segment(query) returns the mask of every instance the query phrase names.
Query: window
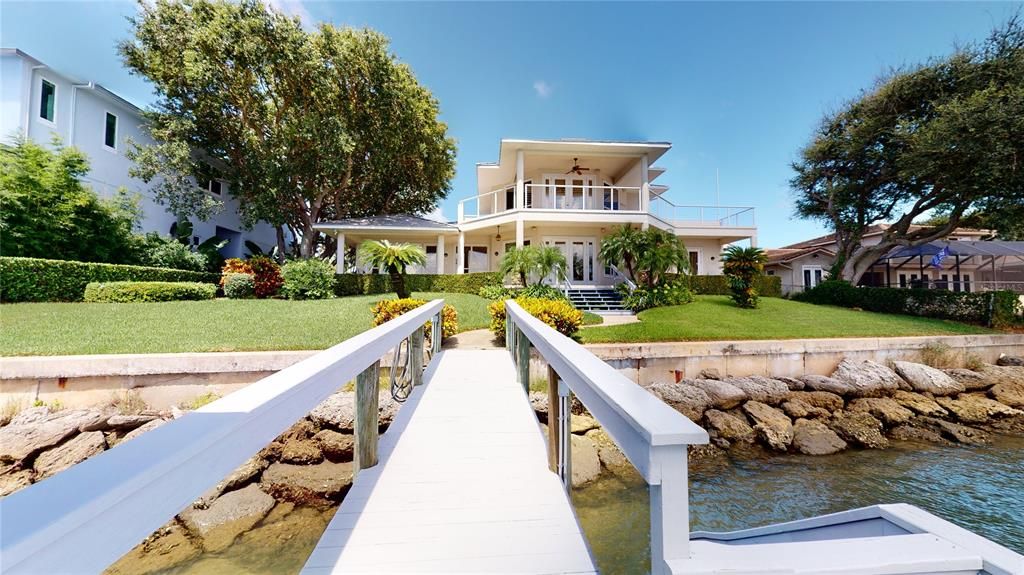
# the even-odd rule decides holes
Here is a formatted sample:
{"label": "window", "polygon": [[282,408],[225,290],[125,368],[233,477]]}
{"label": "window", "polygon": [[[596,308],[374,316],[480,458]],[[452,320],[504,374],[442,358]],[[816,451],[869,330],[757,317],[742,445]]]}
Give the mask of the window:
{"label": "window", "polygon": [[700,255],[698,251],[689,251],[689,267],[690,265],[689,273],[694,274],[699,273],[700,269]]}
{"label": "window", "polygon": [[56,91],[56,85],[44,79],[41,80],[40,103],[40,110],[39,115],[42,119],[53,122],[55,117]]}
{"label": "window", "polygon": [[108,112],[105,115],[105,121],[104,144],[107,147],[116,150],[117,146],[117,116],[116,116]]}
{"label": "window", "polygon": [[463,269],[464,273],[479,272],[487,271],[488,267],[488,248],[485,246],[464,246]]}
{"label": "window", "polygon": [[514,186],[505,189],[505,210],[511,210],[515,208],[515,187]]}
{"label": "window", "polygon": [[215,195],[220,196],[222,192],[222,182],[216,179],[212,179],[209,183],[209,187],[208,188],[209,192]]}
{"label": "window", "polygon": [[774,276],[775,274],[775,270],[771,269],[770,269],[766,271],[766,274],[769,276]]}
{"label": "window", "polygon": [[803,266],[802,270],[803,272],[803,285],[805,289],[813,288],[822,281],[823,274],[821,266]]}

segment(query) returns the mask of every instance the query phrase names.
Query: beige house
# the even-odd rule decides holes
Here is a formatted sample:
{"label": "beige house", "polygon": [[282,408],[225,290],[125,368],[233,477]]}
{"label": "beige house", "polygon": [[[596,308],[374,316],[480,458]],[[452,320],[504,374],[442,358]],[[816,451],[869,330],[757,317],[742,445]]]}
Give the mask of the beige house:
{"label": "beige house", "polygon": [[602,239],[618,227],[626,224],[642,230],[652,226],[672,232],[684,240],[697,274],[720,274],[720,255],[724,246],[741,240],[756,245],[755,208],[700,205],[678,205],[667,198],[668,186],[656,183],[665,170],[655,164],[671,147],[670,143],[566,140],[503,140],[500,145],[498,162],[477,165],[477,191],[459,202],[456,222],[442,223],[415,216],[384,216],[322,223],[316,228],[338,238],[337,269],[341,272],[366,272],[351,258],[351,250],[365,239],[384,239],[422,244],[428,255],[428,264],[412,273],[453,274],[496,271],[505,252],[517,246],[555,246],[563,252],[570,265],[567,287],[578,289],[609,287],[623,281],[620,273],[597,258]]}

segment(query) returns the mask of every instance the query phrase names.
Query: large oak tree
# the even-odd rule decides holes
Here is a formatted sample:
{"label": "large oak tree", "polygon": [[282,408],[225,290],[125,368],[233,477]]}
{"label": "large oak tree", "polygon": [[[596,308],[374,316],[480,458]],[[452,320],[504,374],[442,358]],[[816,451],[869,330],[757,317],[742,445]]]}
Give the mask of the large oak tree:
{"label": "large oak tree", "polygon": [[[793,166],[796,174],[791,182],[798,216],[825,221],[836,233],[838,259],[836,269],[842,279],[856,283],[877,259],[895,246],[916,246],[947,236],[973,214],[1013,211],[1022,215],[1024,203],[1024,28],[1015,16],[983,42],[958,49],[952,56],[911,69],[894,72],[879,82],[876,88],[824,119],[814,137]],[[877,245],[864,246],[861,239],[871,225],[884,222],[892,223]],[[911,223],[930,214],[943,214],[935,226],[917,227]]]}
{"label": "large oak tree", "polygon": [[439,115],[438,101],[390,51],[387,38],[371,30],[339,29],[325,23],[312,33],[303,30],[298,20],[270,9],[258,0],[140,1],[138,14],[132,21],[135,37],[119,45],[126,67],[154,83],[159,100],[148,116],[148,130],[158,144],[132,147],[136,175],[153,182],[158,199],[179,215],[209,217],[218,203],[194,184],[215,175],[227,181],[247,226],[261,219],[293,231],[303,256],[315,255],[319,238],[312,225],[325,220],[379,214],[427,211],[448,194],[454,170],[455,145]]}

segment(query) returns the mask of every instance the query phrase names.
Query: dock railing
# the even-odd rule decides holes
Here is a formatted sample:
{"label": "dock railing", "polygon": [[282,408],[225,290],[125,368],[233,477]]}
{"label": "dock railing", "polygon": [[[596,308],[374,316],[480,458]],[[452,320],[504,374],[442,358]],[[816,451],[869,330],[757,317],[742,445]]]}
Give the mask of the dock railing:
{"label": "dock railing", "polygon": [[424,323],[432,322],[432,349],[439,352],[442,300],[437,299],[345,341],[229,395],[0,500],[0,554],[4,574],[85,572],[100,573],[259,451],[350,380],[356,379],[355,400],[356,471],[377,464],[379,360],[408,337],[411,383],[421,384],[423,368]]}
{"label": "dock railing", "polygon": [[673,573],[669,562],[689,559],[687,445],[708,443],[706,431],[624,376],[580,345],[534,317],[512,300],[506,303],[506,343],[516,365],[520,383],[528,389],[530,348],[535,348],[548,365],[549,412],[549,456],[552,467],[560,476],[567,490],[571,488],[571,395],[575,394],[649,485],[651,525],[651,566],[653,575]]}

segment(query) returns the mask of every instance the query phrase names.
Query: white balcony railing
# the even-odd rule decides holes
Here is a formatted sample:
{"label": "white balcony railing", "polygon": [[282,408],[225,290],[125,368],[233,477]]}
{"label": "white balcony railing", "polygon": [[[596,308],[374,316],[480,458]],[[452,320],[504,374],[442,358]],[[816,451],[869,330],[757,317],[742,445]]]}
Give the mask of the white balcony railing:
{"label": "white balcony railing", "polygon": [[[544,184],[525,184],[526,204],[523,209],[534,210],[556,210],[640,212],[640,187],[583,185],[575,186]],[[504,188],[462,200],[458,204],[458,221],[472,220],[515,210],[514,188]]]}
{"label": "white balcony railing", "polygon": [[756,227],[755,209],[753,207],[723,206],[678,205],[660,196],[651,198],[649,213],[666,222],[675,225],[688,225],[722,227]]}

